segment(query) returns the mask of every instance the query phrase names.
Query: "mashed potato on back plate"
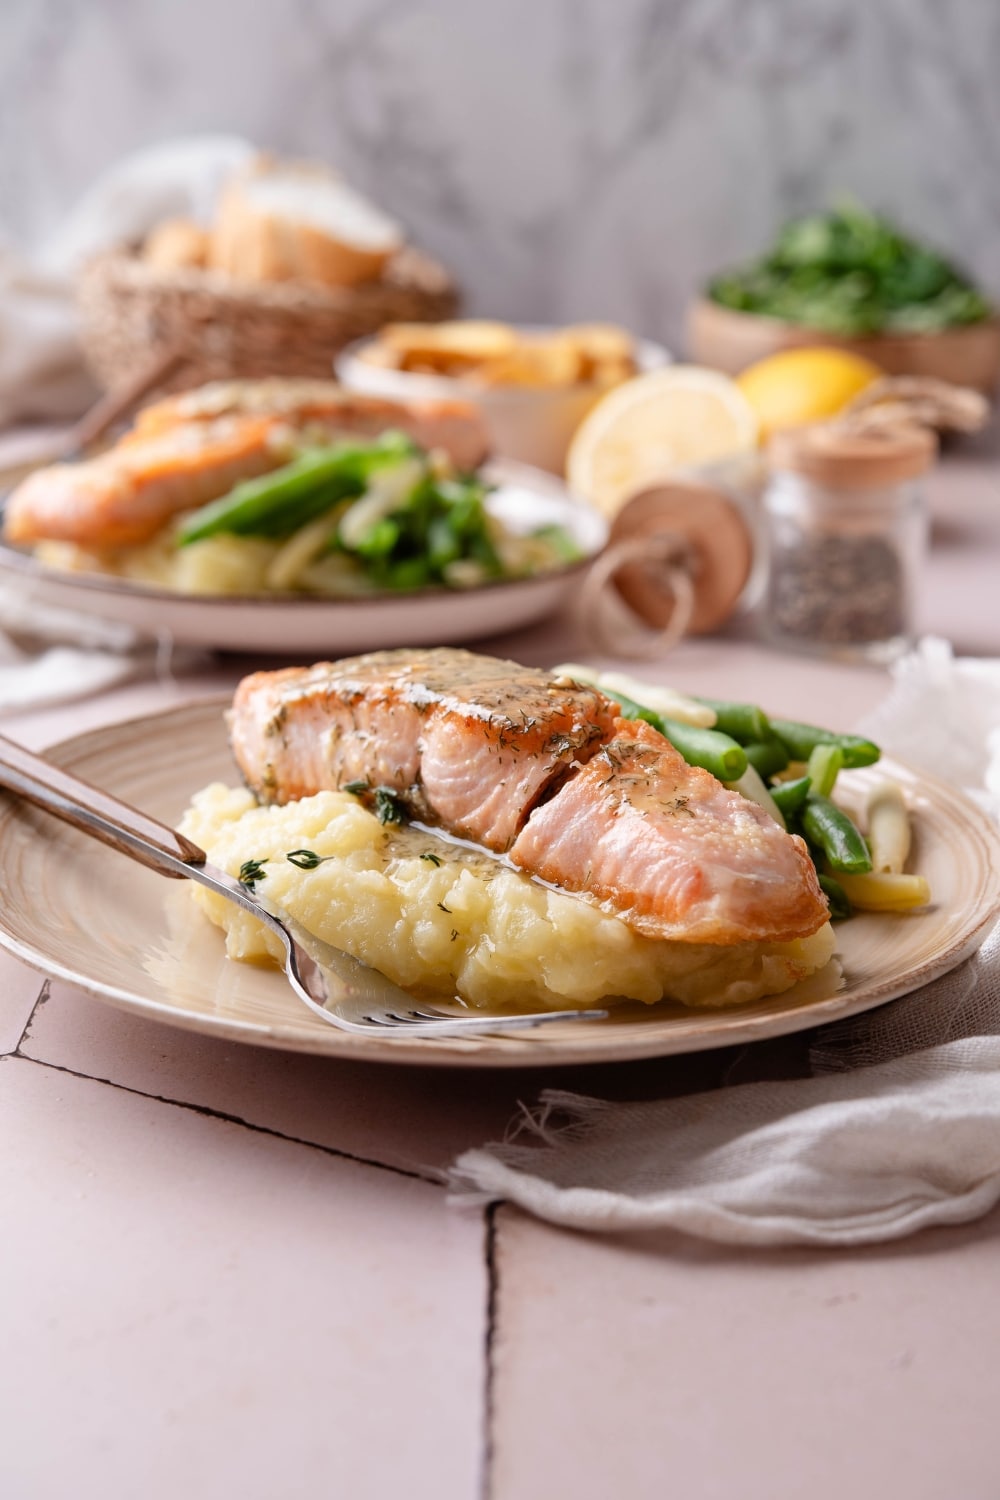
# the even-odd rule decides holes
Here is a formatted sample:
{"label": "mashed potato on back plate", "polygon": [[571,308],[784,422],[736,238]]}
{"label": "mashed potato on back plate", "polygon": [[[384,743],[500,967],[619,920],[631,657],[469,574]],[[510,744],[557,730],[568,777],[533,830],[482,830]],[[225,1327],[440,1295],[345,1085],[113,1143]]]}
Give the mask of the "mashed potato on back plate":
{"label": "mashed potato on back plate", "polygon": [[[262,863],[261,894],[323,940],[363,961],[416,994],[451,998],[456,992],[472,1007],[487,1010],[558,1008],[597,1005],[611,997],[651,1003],[667,998],[693,1007],[728,1007],[782,992],[824,966],[835,952],[829,924],[811,937],[790,942],[719,946],[655,940],[636,933],[619,917],[580,897],[552,889],[488,855],[410,826],[384,825],[349,793],[325,792],[282,806],[259,806],[250,792],[214,783],[196,795],[180,826],[220,866],[235,876],[249,859]],[[211,920],[225,930],[228,956],[248,962],[281,961],[279,941],[253,916],[202,887],[191,886],[192,895]],[[304,848],[323,859],[314,869],[301,869],[286,856]]]}

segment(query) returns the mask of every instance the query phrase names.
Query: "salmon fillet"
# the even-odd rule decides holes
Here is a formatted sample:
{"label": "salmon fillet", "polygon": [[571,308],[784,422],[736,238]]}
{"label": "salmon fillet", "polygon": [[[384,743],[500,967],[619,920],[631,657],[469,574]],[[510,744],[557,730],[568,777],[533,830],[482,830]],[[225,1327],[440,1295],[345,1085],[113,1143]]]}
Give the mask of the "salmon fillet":
{"label": "salmon fillet", "polygon": [[3,528],[6,539],[19,544],[54,539],[87,547],[114,549],[148,541],[176,514],[197,507],[228,492],[240,480],[262,474],[288,460],[289,450],[271,419],[224,418],[214,423],[176,429],[145,442],[116,447],[88,461],[55,465],[35,471],[16,487],[6,503]]}
{"label": "salmon fillet", "polygon": [[488,454],[488,437],[477,408],[462,400],[417,401],[404,405],[387,399],[354,393],[329,380],[278,379],[217,381],[156,402],[140,411],[133,428],[133,440],[143,440],[184,424],[210,422],[224,416],[273,416],[299,430],[315,431],[321,435],[340,430],[373,437],[392,427],[407,431],[423,448],[444,448],[460,471],[476,469]]}
{"label": "salmon fillet", "polygon": [[[19,544],[52,539],[94,549],[126,547],[147,542],[177,515],[225,495],[238,481],[270,471],[287,462],[298,442],[328,441],[343,436],[375,436],[391,427],[405,431],[424,447],[444,447],[458,468],[474,468],[486,454],[482,424],[473,409],[460,402],[425,403],[411,407],[344,391],[330,382],[235,382],[208,386],[155,405],[117,445],[93,459],[41,468],[17,486],[7,501],[3,528],[6,539]],[[319,388],[313,397],[296,400],[286,387]]]}
{"label": "salmon fillet", "polygon": [[378,652],[340,662],[254,674],[239,683],[230,718],[231,743],[238,764],[249,786],[264,800],[282,803],[360,781],[387,788],[401,797],[415,815],[499,852],[509,847],[537,799],[576,762],[584,762],[611,732],[615,707],[595,688],[558,684],[551,674],[458,649]]}
{"label": "salmon fillet", "polygon": [[684,761],[668,740],[648,725],[620,719],[617,704],[595,689],[530,668],[458,650],[376,652],[352,660],[254,674],[239,684],[229,721],[233,752],[246,781],[262,800],[281,803],[357,782],[390,788],[419,819],[502,853],[531,875],[614,909],[631,926],[648,936],[703,943],[728,944],[809,936],[827,921],[828,910],[804,842],[781,829],[763,810]]}
{"label": "salmon fillet", "polygon": [[648,936],[706,943],[733,943],[750,940],[786,941],[813,933],[828,919],[828,910],[804,841],[783,831],[763,808],[727,788],[708,772],[688,765],[665,737],[646,723],[617,719],[610,738],[560,789],[553,799],[535,808],[509,852],[512,862],[540,878],[610,905],[636,930]]}

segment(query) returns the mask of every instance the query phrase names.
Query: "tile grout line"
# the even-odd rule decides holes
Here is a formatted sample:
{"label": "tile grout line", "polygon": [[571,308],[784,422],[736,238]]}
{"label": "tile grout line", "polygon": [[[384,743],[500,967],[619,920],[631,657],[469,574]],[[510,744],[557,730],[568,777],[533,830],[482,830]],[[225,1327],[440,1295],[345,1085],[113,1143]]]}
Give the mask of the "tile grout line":
{"label": "tile grout line", "polygon": [[492,1500],[493,1488],[495,1371],[495,1351],[498,1310],[499,1278],[497,1254],[497,1214],[501,1203],[494,1202],[487,1204],[484,1215],[484,1255],[487,1278],[486,1321],[484,1344],[482,1463],[480,1481],[480,1500]]}
{"label": "tile grout line", "polygon": [[445,1186],[442,1175],[431,1170],[422,1172],[354,1154],[339,1148],[328,1146],[246,1120],[239,1116],[207,1106],[162,1096],[109,1079],[97,1077],[69,1067],[21,1053],[10,1053],[20,1061],[62,1073],[72,1077],[122,1091],[136,1097],[163,1104],[246,1129],[252,1132],[308,1148],[350,1163],[371,1168],[437,1187]]}
{"label": "tile grout line", "polygon": [[40,989],[32,1005],[21,1033],[14,1047],[8,1055],[23,1056],[21,1049],[29,1035],[36,1015],[41,1006],[49,999],[51,981],[47,976],[43,981]]}

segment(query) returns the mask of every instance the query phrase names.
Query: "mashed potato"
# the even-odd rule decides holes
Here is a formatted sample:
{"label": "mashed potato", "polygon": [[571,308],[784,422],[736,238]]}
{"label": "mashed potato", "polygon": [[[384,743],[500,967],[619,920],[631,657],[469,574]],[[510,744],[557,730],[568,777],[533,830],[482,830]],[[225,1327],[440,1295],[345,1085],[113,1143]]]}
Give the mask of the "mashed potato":
{"label": "mashed potato", "polygon": [[[551,889],[491,857],[411,827],[384,826],[350,794],[326,792],[280,807],[259,807],[249,791],[213,784],[197,794],[180,827],[234,876],[248,859],[263,862],[262,896],[330,944],[362,960],[415,993],[450,997],[457,992],[475,1008],[498,1009],[595,1005],[611,996],[651,1003],[667,997],[688,1006],[731,1006],[781,992],[824,966],[834,953],[834,937],[828,924],[807,940],[721,947],[652,940],[635,933],[622,920],[579,897]],[[225,930],[228,956],[253,963],[280,959],[280,945],[262,924],[233,904],[197,885],[191,892],[210,919]],[[306,848],[324,860],[314,869],[300,869],[285,856]]]}
{"label": "mashed potato", "polygon": [[[310,534],[318,528],[307,526],[283,541],[221,533],[179,548],[172,523],[146,543],[115,550],[93,550],[65,542],[42,541],[34,549],[40,562],[63,572],[103,574],[186,595],[242,596],[292,592],[331,598],[352,598],[378,594],[379,586],[354,557],[338,551],[318,556]],[[491,538],[505,577],[535,576],[564,566],[568,557],[548,535],[520,535],[494,520]],[[488,580],[479,563],[467,558],[450,564],[448,585],[457,588],[475,586]]]}

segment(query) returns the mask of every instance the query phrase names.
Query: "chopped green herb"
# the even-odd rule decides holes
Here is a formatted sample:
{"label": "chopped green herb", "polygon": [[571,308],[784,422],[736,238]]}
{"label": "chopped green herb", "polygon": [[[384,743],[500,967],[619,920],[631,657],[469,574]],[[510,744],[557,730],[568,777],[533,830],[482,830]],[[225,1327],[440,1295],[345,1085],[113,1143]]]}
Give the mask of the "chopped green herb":
{"label": "chopped green herb", "polygon": [[389,430],[373,441],[345,441],[300,452],[290,463],[263,475],[241,481],[228,493],[189,514],[178,531],[178,544],[182,547],[220,533],[283,538],[335,508],[340,502],[361,496],[377,471],[393,467],[417,451],[411,439],[403,433]]}
{"label": "chopped green herb", "polygon": [[256,884],[266,878],[266,872],[262,869],[267,860],[259,860],[249,859],[241,865],[238,876],[239,882],[252,892],[254,891]]}
{"label": "chopped green herb", "polygon": [[710,299],[732,309],[772,317],[837,335],[866,335],[886,330],[909,333],[926,332],[981,321],[992,314],[988,300],[939,253],[905,236],[892,224],[854,202],[845,202],[831,212],[795,219],[784,226],[771,249],[754,262],[716,277],[707,288]]}
{"label": "chopped green herb", "polygon": [[406,810],[399,796],[390,788],[379,786],[374,789],[374,809],[375,815],[381,824],[401,824],[408,820]]}
{"label": "chopped green herb", "polygon": [[369,783],[364,780],[354,780],[343,785],[341,790],[352,795],[359,797],[370,790]]}
{"label": "chopped green herb", "polygon": [[447,914],[452,914],[452,909],[442,902],[437,903],[439,909],[443,912]]}
{"label": "chopped green herb", "polygon": [[420,855],[420,858],[438,867],[442,864],[442,860],[435,854],[431,852],[425,852]]}
{"label": "chopped green herb", "polygon": [[297,849],[285,854],[286,859],[294,865],[303,870],[313,870],[332,856],[321,856],[311,849]]}

